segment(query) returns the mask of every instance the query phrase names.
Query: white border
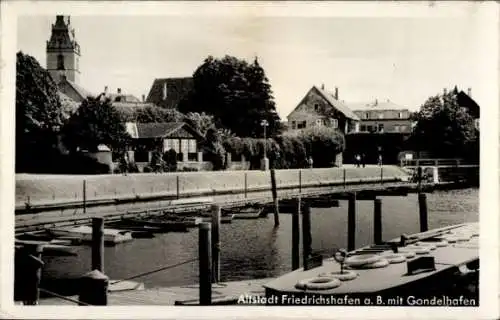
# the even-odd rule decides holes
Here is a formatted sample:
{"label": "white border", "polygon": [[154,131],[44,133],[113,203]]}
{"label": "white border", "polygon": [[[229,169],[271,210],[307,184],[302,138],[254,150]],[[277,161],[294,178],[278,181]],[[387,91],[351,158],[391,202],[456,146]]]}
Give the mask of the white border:
{"label": "white border", "polygon": [[[17,318],[110,318],[147,318],[151,319],[180,318],[209,318],[218,319],[222,317],[241,318],[271,317],[286,318],[352,318],[371,319],[375,318],[394,319],[408,318],[493,319],[498,317],[499,310],[498,279],[499,262],[498,231],[499,224],[498,217],[499,178],[498,145],[498,105],[498,62],[498,5],[493,2],[435,2],[432,7],[428,2],[280,2],[158,2],[84,2],[42,1],[38,2],[4,1],[1,5],[1,102],[0,106],[1,154],[0,162],[1,188],[0,201],[2,208],[0,216],[1,235],[0,286],[0,317]],[[481,106],[481,187],[480,191],[481,261],[481,308],[402,308],[332,307],[189,307],[108,307],[104,308],[90,307],[26,307],[14,306],[10,282],[13,276],[12,263],[13,252],[14,196],[14,154],[15,56],[18,15],[54,15],[61,12],[73,15],[163,15],[274,16],[404,17],[449,17],[473,14],[480,15],[484,31],[480,34],[483,58],[478,68],[482,71],[484,82],[480,85],[488,88],[491,93],[487,102]],[[441,7],[446,10],[434,10]]]}

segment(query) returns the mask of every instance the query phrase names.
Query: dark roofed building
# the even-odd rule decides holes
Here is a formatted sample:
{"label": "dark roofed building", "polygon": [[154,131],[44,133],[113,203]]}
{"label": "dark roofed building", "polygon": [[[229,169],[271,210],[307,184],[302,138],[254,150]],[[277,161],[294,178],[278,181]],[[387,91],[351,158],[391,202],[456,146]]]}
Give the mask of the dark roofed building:
{"label": "dark roofed building", "polygon": [[185,77],[181,78],[167,78],[155,79],[148,95],[146,102],[152,103],[158,106],[165,108],[177,108],[179,104],[187,95],[193,88],[193,79],[190,77]]}
{"label": "dark roofed building", "polygon": [[134,158],[136,162],[151,162],[152,152],[157,151],[164,153],[172,149],[178,154],[178,160],[183,162],[194,161],[201,162],[201,156],[197,154],[201,151],[199,143],[204,140],[203,136],[193,128],[184,122],[148,123],[127,122],[126,125],[126,130],[133,140],[132,149],[135,153]]}
{"label": "dark roofed building", "polygon": [[366,103],[350,103],[351,108],[353,108],[353,112],[360,118],[360,132],[382,133],[386,132],[408,134],[412,132],[412,127],[411,112],[407,107],[396,104],[389,100],[381,101],[377,99],[375,101]]}
{"label": "dark roofed building", "polygon": [[472,99],[471,94],[471,90],[469,89],[467,94],[463,91],[458,92],[457,97],[457,101],[460,106],[467,108],[469,113],[475,118],[473,119],[479,119],[480,117],[480,107],[476,102],[476,101]]}

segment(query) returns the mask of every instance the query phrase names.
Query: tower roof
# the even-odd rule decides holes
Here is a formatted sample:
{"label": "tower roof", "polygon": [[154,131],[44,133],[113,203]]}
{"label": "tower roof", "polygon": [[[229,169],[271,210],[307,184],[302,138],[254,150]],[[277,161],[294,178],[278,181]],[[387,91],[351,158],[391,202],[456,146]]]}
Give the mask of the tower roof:
{"label": "tower roof", "polygon": [[59,50],[68,49],[80,54],[80,47],[75,38],[75,32],[70,23],[70,16],[57,15],[55,24],[52,24],[52,30],[50,40],[47,41],[47,51],[54,50]]}

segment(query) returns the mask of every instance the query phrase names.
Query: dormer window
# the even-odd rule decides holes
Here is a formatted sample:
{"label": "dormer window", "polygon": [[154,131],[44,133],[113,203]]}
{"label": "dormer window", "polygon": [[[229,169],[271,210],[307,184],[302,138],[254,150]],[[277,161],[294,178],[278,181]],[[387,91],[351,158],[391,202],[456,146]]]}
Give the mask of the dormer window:
{"label": "dormer window", "polygon": [[60,70],[65,70],[64,63],[64,56],[61,54],[60,53],[57,57],[57,69]]}

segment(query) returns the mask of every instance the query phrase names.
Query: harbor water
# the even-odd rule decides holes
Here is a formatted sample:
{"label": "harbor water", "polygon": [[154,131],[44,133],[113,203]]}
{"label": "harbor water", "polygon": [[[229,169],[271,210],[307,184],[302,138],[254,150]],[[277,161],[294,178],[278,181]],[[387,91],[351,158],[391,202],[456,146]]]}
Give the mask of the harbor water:
{"label": "harbor water", "polygon": [[[280,227],[275,229],[272,214],[267,219],[247,220],[235,220],[230,224],[221,225],[221,281],[253,279],[278,276],[291,271],[291,243],[292,215],[284,213],[280,215]],[[158,234],[152,239],[135,239],[134,241],[105,248],[104,272],[113,280],[128,278],[151,270],[197,258],[198,254],[198,230],[194,228],[188,233],[174,233]],[[438,191],[428,194],[427,199],[430,229],[466,222],[475,222],[479,220],[479,188],[461,189],[462,190]],[[329,255],[337,248],[345,248],[347,244],[347,201],[340,201],[340,206],[333,208],[311,208],[311,221],[312,247],[314,251]],[[382,217],[383,241],[397,237],[403,233],[409,234],[419,232],[418,200],[416,194],[410,194],[405,197],[382,197]],[[89,271],[91,267],[91,251],[89,246],[79,246],[77,257],[44,257],[45,265],[42,278],[42,286],[64,293],[70,286],[68,279],[74,279]],[[196,284],[198,280],[198,261],[190,263],[135,279],[144,283],[147,288]],[[356,248],[373,243],[373,201],[357,201],[356,231]]]}

